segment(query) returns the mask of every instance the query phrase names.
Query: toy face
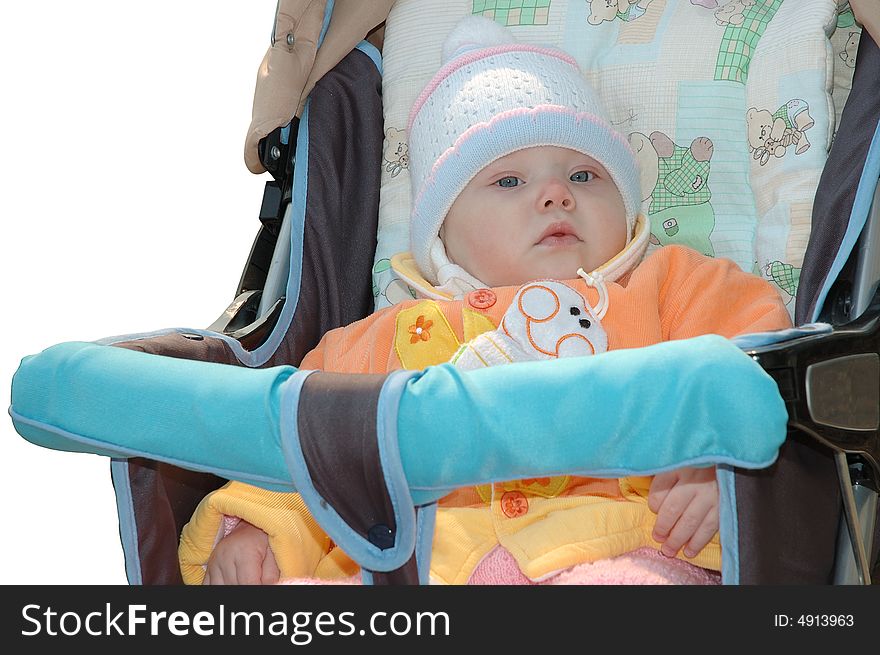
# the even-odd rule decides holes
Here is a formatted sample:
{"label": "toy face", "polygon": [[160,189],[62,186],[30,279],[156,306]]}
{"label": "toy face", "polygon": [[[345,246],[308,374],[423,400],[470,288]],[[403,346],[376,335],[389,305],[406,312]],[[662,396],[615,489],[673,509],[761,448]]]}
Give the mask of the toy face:
{"label": "toy face", "polygon": [[551,358],[590,355],[607,350],[607,336],[599,320],[582,295],[564,283],[553,280],[542,280],[525,285],[519,292],[503,320],[503,329],[525,349],[530,349],[543,358]]}

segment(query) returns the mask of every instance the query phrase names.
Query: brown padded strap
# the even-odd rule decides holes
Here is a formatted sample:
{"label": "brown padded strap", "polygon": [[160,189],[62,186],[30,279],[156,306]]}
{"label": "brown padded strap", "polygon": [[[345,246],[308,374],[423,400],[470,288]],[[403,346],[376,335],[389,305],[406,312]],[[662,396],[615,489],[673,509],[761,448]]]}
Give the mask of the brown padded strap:
{"label": "brown padded strap", "polygon": [[[392,548],[398,543],[395,513],[382,469],[377,432],[378,403],[386,375],[356,375],[316,372],[306,379],[300,392],[297,420],[299,441],[312,484],[324,503],[328,503],[351,530],[380,550]],[[404,566],[385,574],[374,574],[374,582],[380,584],[418,584],[418,574],[413,554]]]}

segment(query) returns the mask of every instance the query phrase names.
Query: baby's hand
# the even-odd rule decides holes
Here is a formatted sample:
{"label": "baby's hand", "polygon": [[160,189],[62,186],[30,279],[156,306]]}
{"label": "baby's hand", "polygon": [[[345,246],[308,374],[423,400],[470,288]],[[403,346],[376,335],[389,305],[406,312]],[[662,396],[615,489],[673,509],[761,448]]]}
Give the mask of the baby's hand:
{"label": "baby's hand", "polygon": [[228,535],[219,541],[208,560],[203,585],[252,585],[277,583],[280,577],[280,572],[269,544],[269,537],[264,531],[242,520]]}
{"label": "baby's hand", "polygon": [[660,552],[670,557],[674,557],[684,545],[686,557],[693,557],[701,551],[719,529],[719,494],[715,467],[703,468],[686,468],[655,475],[651,484],[648,497],[648,507],[658,515],[652,537],[663,545]]}

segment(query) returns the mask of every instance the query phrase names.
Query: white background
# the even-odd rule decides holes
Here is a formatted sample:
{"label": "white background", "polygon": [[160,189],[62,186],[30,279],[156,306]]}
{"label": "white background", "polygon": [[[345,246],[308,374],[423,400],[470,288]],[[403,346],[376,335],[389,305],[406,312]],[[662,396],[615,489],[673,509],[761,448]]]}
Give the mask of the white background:
{"label": "white background", "polygon": [[[0,4],[0,279],[5,285],[0,296],[0,317],[4,335],[0,349],[0,382],[8,407],[10,382],[21,358],[57,343],[170,327],[207,327],[231,301],[258,225],[257,215],[266,176],[248,173],[242,155],[258,66],[268,46],[277,0],[153,0],[147,4],[104,0],[41,0]],[[8,415],[0,417],[1,584],[122,584],[126,582],[108,459],[90,455],[56,452],[27,443],[14,430]]]}

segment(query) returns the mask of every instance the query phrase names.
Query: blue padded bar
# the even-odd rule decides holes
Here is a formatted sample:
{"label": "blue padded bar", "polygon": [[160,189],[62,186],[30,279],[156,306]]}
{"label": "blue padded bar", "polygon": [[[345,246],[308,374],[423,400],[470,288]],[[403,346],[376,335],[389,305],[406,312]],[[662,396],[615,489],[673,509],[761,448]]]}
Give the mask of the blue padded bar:
{"label": "blue padded bar", "polygon": [[164,357],[118,348],[78,342],[63,343],[24,359],[13,379],[11,415],[18,433],[38,445],[60,450],[92,453],[113,457],[144,456],[194,470],[206,471],[273,489],[294,490],[280,444],[280,399],[288,387],[297,385],[301,376],[293,366],[255,369]]}
{"label": "blue padded bar", "polygon": [[447,364],[431,367],[409,382],[399,410],[400,453],[414,502],[421,504],[441,497],[455,488],[494,481],[569,473],[603,477],[650,474],[681,467],[723,463],[749,468],[764,468],[773,462],[786,435],[787,412],[775,383],[754,361],[725,338],[709,335],[636,349],[612,351],[599,356],[570,358],[549,362],[529,362],[462,372]]}
{"label": "blue padded bar", "polygon": [[[609,477],[655,473],[688,465],[730,464],[746,468],[763,468],[773,463],[786,434],[787,412],[773,380],[741,350],[724,338],[712,335],[636,349],[613,351],[600,356],[517,364],[462,373],[449,365],[433,366],[407,381],[397,416],[400,461],[416,505],[429,503],[462,486],[500,480],[568,473]],[[279,490],[296,489],[282,447],[280,401],[287,392],[296,395],[305,374],[289,366],[255,369],[163,357],[118,348],[75,342],[58,345],[23,360],[13,380],[11,415],[18,433],[33,442],[50,448],[120,457],[142,456]]]}

